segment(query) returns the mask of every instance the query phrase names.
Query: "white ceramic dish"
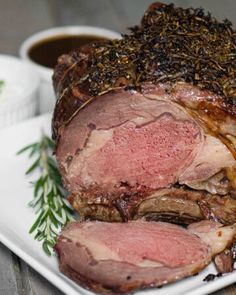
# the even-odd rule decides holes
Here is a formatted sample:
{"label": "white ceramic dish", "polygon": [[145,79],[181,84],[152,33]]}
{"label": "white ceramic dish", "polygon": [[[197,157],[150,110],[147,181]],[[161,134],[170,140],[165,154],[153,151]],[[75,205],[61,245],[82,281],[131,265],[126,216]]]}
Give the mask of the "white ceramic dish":
{"label": "white ceramic dish", "polygon": [[106,29],[97,27],[85,26],[66,26],[64,27],[57,27],[42,31],[35,34],[26,39],[22,44],[20,48],[19,53],[20,57],[34,66],[39,73],[41,78],[40,94],[39,103],[39,111],[41,114],[53,110],[55,102],[54,94],[52,84],[52,78],[53,70],[38,64],[31,60],[28,54],[30,48],[35,44],[43,40],[53,37],[64,35],[91,35],[105,38],[110,39],[120,38],[121,35],[113,31]]}
{"label": "white ceramic dish", "polygon": [[35,115],[37,106],[37,100],[39,84],[39,77],[37,72],[29,65],[24,62],[18,58],[12,56],[4,55],[0,55],[0,80],[5,81],[0,94],[0,128],[7,126],[31,117]]}
{"label": "white ceramic dish", "polygon": [[[87,291],[67,278],[59,272],[57,264],[56,257],[48,258],[44,253],[39,242],[33,240],[32,236],[28,234],[29,227],[33,222],[35,215],[26,205],[32,199],[33,190],[29,183],[29,181],[34,179],[25,176],[24,173],[30,163],[26,155],[16,156],[16,152],[24,146],[38,140],[42,129],[50,135],[51,115],[46,114],[23,123],[7,128],[0,130],[1,145],[0,146],[0,177],[1,181],[0,186],[0,241],[8,247],[58,288],[62,290],[65,294],[74,295],[82,294],[83,295],[94,294],[91,292]],[[219,278],[212,282],[207,283],[203,281],[207,274],[216,272],[212,263],[211,265],[198,275],[164,287],[160,289],[152,289],[136,293],[140,295],[199,295],[208,294],[235,282],[236,282],[236,273],[232,273]]]}

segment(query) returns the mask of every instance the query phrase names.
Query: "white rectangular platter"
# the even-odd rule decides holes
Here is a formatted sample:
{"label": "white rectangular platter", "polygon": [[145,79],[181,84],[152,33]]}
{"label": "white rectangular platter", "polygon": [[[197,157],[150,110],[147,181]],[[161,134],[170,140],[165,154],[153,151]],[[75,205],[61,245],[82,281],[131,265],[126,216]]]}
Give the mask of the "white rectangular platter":
{"label": "white rectangular platter", "polygon": [[[31,162],[26,155],[16,156],[16,152],[23,147],[38,140],[43,129],[48,134],[50,134],[51,126],[51,114],[47,114],[24,122],[12,127],[0,130],[0,241],[25,261],[54,285],[65,293],[71,295],[80,294],[84,295],[93,294],[74,283],[59,272],[56,257],[48,257],[43,251],[39,242],[35,241],[28,231],[35,218],[33,211],[27,205],[32,197],[33,189],[29,182],[35,179],[24,175]],[[158,289],[152,289],[143,291],[136,293],[140,295],[196,295],[207,294],[224,287],[232,283],[236,282],[236,273],[232,273],[221,277],[212,282],[207,283],[203,281],[207,274],[216,272],[212,263],[210,266],[198,275]]]}

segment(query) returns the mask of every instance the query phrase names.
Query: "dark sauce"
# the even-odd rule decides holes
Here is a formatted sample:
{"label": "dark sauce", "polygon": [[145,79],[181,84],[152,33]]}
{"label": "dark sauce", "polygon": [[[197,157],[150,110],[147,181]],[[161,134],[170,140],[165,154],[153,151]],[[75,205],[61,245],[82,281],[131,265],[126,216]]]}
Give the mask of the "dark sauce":
{"label": "dark sauce", "polygon": [[63,54],[67,53],[74,49],[78,48],[83,45],[93,42],[100,42],[108,39],[92,35],[62,35],[51,38],[45,39],[35,44],[30,48],[28,53],[30,58],[35,62],[41,65],[49,68],[53,68],[56,64],[58,57]]}

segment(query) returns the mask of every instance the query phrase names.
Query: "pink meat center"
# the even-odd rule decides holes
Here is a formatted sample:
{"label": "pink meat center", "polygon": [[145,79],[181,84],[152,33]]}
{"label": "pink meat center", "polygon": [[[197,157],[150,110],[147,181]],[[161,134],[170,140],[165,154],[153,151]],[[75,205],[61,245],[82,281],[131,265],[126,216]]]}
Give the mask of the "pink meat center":
{"label": "pink meat center", "polygon": [[85,174],[90,175],[93,182],[99,185],[110,184],[125,183],[131,186],[144,186],[154,189],[166,187],[176,182],[181,172],[192,162],[195,155],[194,152],[200,140],[198,125],[191,121],[183,121],[174,119],[170,114],[164,114],[155,121],[149,123],[143,126],[137,126],[132,122],[126,123],[119,127],[113,128],[113,135],[102,148],[95,152],[88,158],[84,162],[83,170]]}
{"label": "pink meat center", "polygon": [[190,233],[186,230],[180,227],[174,225],[161,223],[162,222],[154,223],[131,222],[133,223],[117,224],[102,223],[91,226],[82,231],[82,235],[86,238],[92,241],[97,242],[112,251],[118,254],[121,260],[129,263],[136,264],[141,263],[146,260],[157,262],[170,267],[176,267],[193,263],[204,258],[209,253],[208,246],[204,243],[196,236]]}

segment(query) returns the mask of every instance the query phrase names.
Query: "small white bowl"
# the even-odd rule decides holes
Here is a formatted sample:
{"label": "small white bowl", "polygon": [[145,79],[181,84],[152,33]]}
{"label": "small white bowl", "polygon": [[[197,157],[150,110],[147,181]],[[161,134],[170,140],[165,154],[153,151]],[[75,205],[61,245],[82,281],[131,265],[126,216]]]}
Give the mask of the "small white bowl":
{"label": "small white bowl", "polygon": [[18,58],[12,56],[4,55],[0,55],[0,80],[3,80],[4,82],[0,96],[0,128],[11,125],[15,123],[34,116],[36,114],[37,106],[38,92],[40,81],[37,71],[29,65],[23,61]]}
{"label": "small white bowl", "polygon": [[97,27],[85,26],[66,26],[64,27],[57,27],[42,31],[35,34],[31,36],[23,42],[20,48],[19,53],[20,57],[26,61],[33,65],[40,75],[41,81],[39,96],[39,112],[44,113],[53,110],[55,103],[55,97],[52,85],[52,79],[53,69],[48,68],[37,63],[32,60],[29,56],[29,50],[36,44],[42,41],[51,37],[55,37],[63,35],[90,35],[99,37],[103,37],[109,39],[117,39],[122,38],[120,34],[110,30],[102,28]]}

